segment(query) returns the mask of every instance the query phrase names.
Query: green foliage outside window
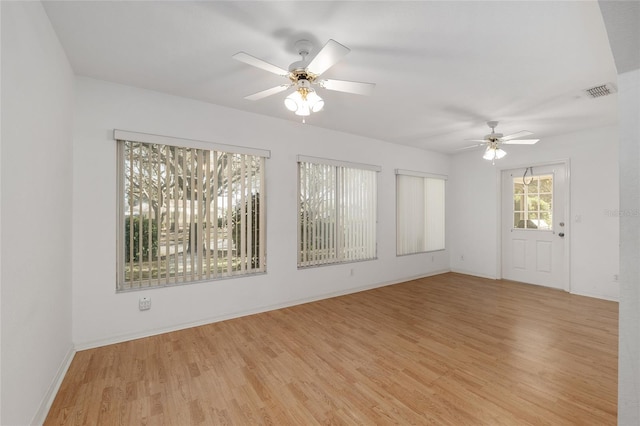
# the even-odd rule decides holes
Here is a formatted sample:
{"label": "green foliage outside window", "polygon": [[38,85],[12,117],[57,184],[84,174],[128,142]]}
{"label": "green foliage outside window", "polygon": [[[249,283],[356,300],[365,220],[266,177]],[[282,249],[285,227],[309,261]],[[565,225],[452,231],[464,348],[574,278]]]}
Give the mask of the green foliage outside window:
{"label": "green foliage outside window", "polygon": [[[153,221],[146,217],[142,217],[142,221],[139,217],[133,217],[133,220],[125,219],[125,258],[126,262],[143,260],[147,260],[151,251],[151,259],[157,259],[158,253],[158,229],[156,221]],[[149,243],[149,222],[151,222],[151,246]],[[130,250],[131,236],[133,231],[133,251]],[[130,258],[133,253],[133,259]]]}

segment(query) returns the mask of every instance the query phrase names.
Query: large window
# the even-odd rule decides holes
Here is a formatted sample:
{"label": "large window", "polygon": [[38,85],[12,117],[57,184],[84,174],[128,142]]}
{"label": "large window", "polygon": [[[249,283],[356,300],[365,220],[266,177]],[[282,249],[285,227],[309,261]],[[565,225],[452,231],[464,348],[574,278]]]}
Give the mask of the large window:
{"label": "large window", "polygon": [[119,291],[179,284],[246,274],[265,272],[264,166],[268,151],[249,149],[128,132],[116,131],[113,136],[118,142],[119,165],[119,187],[118,274],[117,287]]}
{"label": "large window", "polygon": [[440,250],[445,249],[445,177],[441,176],[403,170],[396,170],[397,222],[397,255],[401,255]]}
{"label": "large window", "polygon": [[299,187],[298,266],[305,267],[318,265],[374,259],[376,254],[377,173],[380,167],[298,156]]}

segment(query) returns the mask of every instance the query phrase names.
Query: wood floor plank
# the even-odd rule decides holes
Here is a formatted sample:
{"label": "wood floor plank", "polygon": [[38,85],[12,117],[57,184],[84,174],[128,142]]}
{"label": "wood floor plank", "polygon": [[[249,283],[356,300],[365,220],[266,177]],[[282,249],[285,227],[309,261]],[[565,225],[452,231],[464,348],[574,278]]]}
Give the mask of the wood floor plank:
{"label": "wood floor plank", "polygon": [[617,303],[573,295],[548,288],[450,273],[354,294],[76,353],[44,425],[290,425],[418,424],[451,425],[615,425],[617,420]]}

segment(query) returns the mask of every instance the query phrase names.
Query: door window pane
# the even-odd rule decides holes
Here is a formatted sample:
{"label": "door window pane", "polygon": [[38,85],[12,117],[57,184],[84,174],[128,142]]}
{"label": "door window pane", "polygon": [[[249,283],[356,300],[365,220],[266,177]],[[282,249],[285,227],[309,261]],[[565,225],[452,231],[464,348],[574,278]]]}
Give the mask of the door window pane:
{"label": "door window pane", "polygon": [[524,192],[524,185],[520,182],[514,182],[514,194],[523,194]]}
{"label": "door window pane", "polygon": [[520,195],[514,195],[514,211],[519,211],[523,210],[522,200],[522,196]]}
{"label": "door window pane", "polygon": [[540,192],[543,193],[552,193],[552,178],[550,177],[545,177],[540,179]]}

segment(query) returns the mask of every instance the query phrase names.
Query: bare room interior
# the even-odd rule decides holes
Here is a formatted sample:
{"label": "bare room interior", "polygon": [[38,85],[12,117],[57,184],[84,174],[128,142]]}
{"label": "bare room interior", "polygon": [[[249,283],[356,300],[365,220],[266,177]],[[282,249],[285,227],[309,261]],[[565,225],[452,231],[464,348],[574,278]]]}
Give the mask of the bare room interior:
{"label": "bare room interior", "polygon": [[325,1],[45,1],[0,1],[1,36],[0,255],[0,425],[81,424],[640,424],[640,195],[640,1]]}

